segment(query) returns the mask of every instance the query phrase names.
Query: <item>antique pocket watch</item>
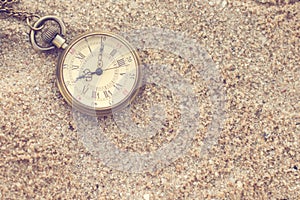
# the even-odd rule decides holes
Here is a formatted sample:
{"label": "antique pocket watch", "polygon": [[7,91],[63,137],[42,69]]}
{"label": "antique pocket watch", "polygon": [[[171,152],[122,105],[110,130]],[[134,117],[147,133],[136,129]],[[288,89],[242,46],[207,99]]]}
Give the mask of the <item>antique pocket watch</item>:
{"label": "antique pocket watch", "polygon": [[[38,17],[37,15],[27,13],[13,10],[9,5],[17,1],[14,0],[1,0],[0,5],[0,14],[17,17],[26,20],[31,29],[30,36],[30,40],[35,50],[47,51],[56,48],[63,49],[58,61],[56,73],[57,84],[60,91],[67,103],[80,112],[90,115],[103,116],[108,115],[125,107],[132,101],[138,92],[141,81],[142,70],[140,64],[140,60],[136,51],[125,39],[118,35],[108,32],[93,32],[80,35],[68,44],[63,37],[66,33],[66,29],[62,20],[55,16]],[[38,42],[37,35],[41,37],[43,43],[49,44],[49,46],[43,46]],[[59,27],[52,26],[45,28],[45,24],[49,22],[55,23]],[[39,18],[33,25],[29,21],[34,18]]]}
{"label": "antique pocket watch", "polygon": [[119,36],[112,33],[104,32],[91,32],[77,37],[62,53],[59,59],[57,67],[57,82],[61,93],[68,103],[78,110],[91,115],[106,115],[118,110],[129,104],[138,92],[141,78],[141,71],[139,59],[135,50],[131,47],[129,43]]}

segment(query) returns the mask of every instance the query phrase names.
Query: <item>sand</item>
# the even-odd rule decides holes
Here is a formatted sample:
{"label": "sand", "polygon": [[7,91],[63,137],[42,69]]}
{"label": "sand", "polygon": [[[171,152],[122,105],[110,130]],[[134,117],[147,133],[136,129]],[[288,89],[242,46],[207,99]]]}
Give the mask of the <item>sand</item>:
{"label": "sand", "polygon": [[25,22],[12,18],[1,20],[0,43],[0,199],[215,199],[298,199],[300,195],[300,145],[300,66],[300,2],[296,0],[249,0],[157,1],[145,1],[129,2],[118,0],[61,1],[55,0],[23,0],[13,7],[42,15],[56,15],[62,18],[67,28],[66,38],[68,42],[77,35],[89,31],[109,31],[122,35],[137,48],[145,71],[144,86],[131,107],[113,116],[98,118],[88,117],[75,111],[65,102],[56,85],[55,68],[60,51],[40,52],[33,50],[28,37],[29,30]]}

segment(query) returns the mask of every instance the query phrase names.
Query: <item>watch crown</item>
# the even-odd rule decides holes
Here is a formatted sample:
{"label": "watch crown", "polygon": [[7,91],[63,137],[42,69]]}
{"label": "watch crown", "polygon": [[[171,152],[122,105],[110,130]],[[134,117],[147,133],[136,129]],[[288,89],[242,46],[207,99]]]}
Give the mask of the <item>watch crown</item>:
{"label": "watch crown", "polygon": [[45,29],[42,34],[41,36],[44,42],[51,44],[55,37],[60,33],[58,29],[58,28],[52,26],[50,27],[45,28]]}
{"label": "watch crown", "polygon": [[44,42],[51,44],[54,44],[56,47],[65,49],[67,47],[66,40],[60,35],[60,31],[55,27],[50,27],[46,29],[45,30],[41,36]]}

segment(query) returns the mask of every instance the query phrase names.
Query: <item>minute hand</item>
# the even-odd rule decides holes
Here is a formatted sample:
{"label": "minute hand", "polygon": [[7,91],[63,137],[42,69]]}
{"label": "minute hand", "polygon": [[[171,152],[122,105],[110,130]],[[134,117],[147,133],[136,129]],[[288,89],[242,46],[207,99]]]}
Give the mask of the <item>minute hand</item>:
{"label": "minute hand", "polygon": [[102,61],[104,47],[103,40],[103,38],[101,36],[100,50],[98,58],[98,68],[102,68],[103,66],[103,59]]}
{"label": "minute hand", "polygon": [[106,71],[119,68],[129,66],[127,65],[123,65],[121,66],[115,67],[104,69],[102,70],[105,71]]}

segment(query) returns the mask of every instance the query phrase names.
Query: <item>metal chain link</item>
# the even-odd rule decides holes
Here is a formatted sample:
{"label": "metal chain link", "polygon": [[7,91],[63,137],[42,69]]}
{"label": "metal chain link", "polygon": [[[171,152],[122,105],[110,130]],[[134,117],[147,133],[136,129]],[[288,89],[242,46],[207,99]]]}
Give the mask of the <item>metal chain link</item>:
{"label": "metal chain link", "polygon": [[0,6],[1,8],[5,6],[6,5],[8,5],[14,3],[19,2],[19,0],[0,0]]}
{"label": "metal chain link", "polygon": [[33,27],[30,22],[33,18],[40,18],[40,16],[36,14],[24,11],[17,10],[13,8],[12,9],[12,4],[20,2],[20,0],[0,0],[0,19],[5,19],[11,17],[15,17],[23,21],[26,21],[28,26],[33,30],[40,30],[44,27],[43,26],[36,28]]}
{"label": "metal chain link", "polygon": [[[68,46],[65,39],[63,37],[66,33],[66,29],[64,24],[62,20],[55,16],[47,16],[41,17],[36,14],[24,11],[20,11],[13,8],[12,4],[20,2],[20,0],[0,0],[0,20],[5,19],[10,17],[14,17],[26,22],[31,29],[30,34],[30,40],[32,44],[34,49],[44,51],[51,50],[55,48],[55,47],[64,49]],[[52,24],[52,25],[45,26],[48,21],[56,23],[59,27],[59,29]],[[42,40],[37,40],[36,34],[39,30],[41,33],[40,38]],[[46,43],[50,44],[50,46],[44,46]],[[30,23],[35,19],[36,20],[34,23]],[[46,29],[42,31],[43,27]],[[44,44],[41,44],[42,41]]]}

